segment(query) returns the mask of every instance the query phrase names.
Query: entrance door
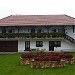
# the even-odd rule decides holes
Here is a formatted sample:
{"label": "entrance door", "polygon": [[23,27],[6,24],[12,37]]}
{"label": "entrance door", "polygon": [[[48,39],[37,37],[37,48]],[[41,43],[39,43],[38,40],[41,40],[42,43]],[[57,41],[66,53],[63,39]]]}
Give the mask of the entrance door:
{"label": "entrance door", "polygon": [[30,51],[30,41],[25,41],[25,51]]}
{"label": "entrance door", "polygon": [[54,51],[54,41],[49,41],[49,51]]}

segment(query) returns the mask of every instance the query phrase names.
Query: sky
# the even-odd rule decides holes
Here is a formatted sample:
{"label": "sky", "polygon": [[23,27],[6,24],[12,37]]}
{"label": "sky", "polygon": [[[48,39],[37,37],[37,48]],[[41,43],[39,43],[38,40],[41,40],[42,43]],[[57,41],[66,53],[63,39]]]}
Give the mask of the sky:
{"label": "sky", "polygon": [[74,5],[75,1],[75,0],[0,0],[0,19],[6,17],[10,15],[55,15],[60,14],[58,15],[65,14],[75,18],[75,3]]}

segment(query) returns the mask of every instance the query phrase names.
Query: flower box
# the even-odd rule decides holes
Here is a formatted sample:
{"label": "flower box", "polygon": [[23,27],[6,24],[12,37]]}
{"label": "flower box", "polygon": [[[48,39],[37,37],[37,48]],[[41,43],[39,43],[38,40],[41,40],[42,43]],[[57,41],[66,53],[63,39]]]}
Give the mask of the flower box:
{"label": "flower box", "polygon": [[65,65],[65,60],[61,60],[60,63],[60,67],[64,67]]}
{"label": "flower box", "polygon": [[20,56],[20,64],[23,65],[30,64],[30,61],[33,59],[31,58],[21,58]]}
{"label": "flower box", "polygon": [[58,53],[56,52],[44,53],[38,52],[40,53],[33,54],[30,52],[26,53],[25,53],[21,55],[20,60],[21,65],[30,64],[31,66],[31,68],[41,68],[54,67],[64,67],[65,66],[65,62],[66,63],[74,64],[74,58],[71,54],[63,52],[61,53],[62,52]]}
{"label": "flower box", "polygon": [[65,60],[57,61],[38,61],[32,60],[31,63],[31,68],[41,68],[54,67],[64,67],[65,65]]}
{"label": "flower box", "polygon": [[70,64],[74,64],[74,57],[70,59]]}
{"label": "flower box", "polygon": [[65,63],[74,64],[74,59],[73,55],[72,55],[68,53],[64,53],[66,52],[63,53],[59,56],[63,59],[61,60],[65,60]]}
{"label": "flower box", "polygon": [[31,63],[31,68],[45,68],[45,62],[43,61],[38,61],[32,60]]}
{"label": "flower box", "polygon": [[61,58],[66,61],[65,62],[65,63],[74,64],[74,57],[72,58]]}
{"label": "flower box", "polygon": [[65,65],[65,60],[60,60],[62,61],[50,61],[50,67],[64,67]]}
{"label": "flower box", "polygon": [[33,54],[30,52],[25,52],[27,53],[23,53],[20,58],[20,63],[21,65],[30,64],[30,62],[33,58]]}

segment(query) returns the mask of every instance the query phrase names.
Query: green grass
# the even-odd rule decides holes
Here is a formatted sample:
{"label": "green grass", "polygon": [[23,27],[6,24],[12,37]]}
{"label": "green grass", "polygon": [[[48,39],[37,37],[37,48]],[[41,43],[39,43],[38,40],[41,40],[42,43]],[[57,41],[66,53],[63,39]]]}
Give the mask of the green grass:
{"label": "green grass", "polygon": [[[12,54],[0,55],[0,75],[75,75],[75,64],[71,65],[67,64],[65,67],[59,68],[49,68],[39,69],[41,68],[37,69],[34,69],[30,68],[30,65],[20,65],[20,59],[19,58],[21,54],[19,53],[14,53],[16,54]],[[74,56],[75,58],[75,53],[72,53]]]}

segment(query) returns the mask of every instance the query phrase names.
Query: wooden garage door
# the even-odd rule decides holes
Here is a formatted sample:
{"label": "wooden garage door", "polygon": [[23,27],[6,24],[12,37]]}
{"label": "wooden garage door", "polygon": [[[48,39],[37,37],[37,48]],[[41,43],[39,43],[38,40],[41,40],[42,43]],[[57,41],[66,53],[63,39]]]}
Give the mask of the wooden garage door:
{"label": "wooden garage door", "polygon": [[18,52],[18,41],[0,41],[0,52]]}

